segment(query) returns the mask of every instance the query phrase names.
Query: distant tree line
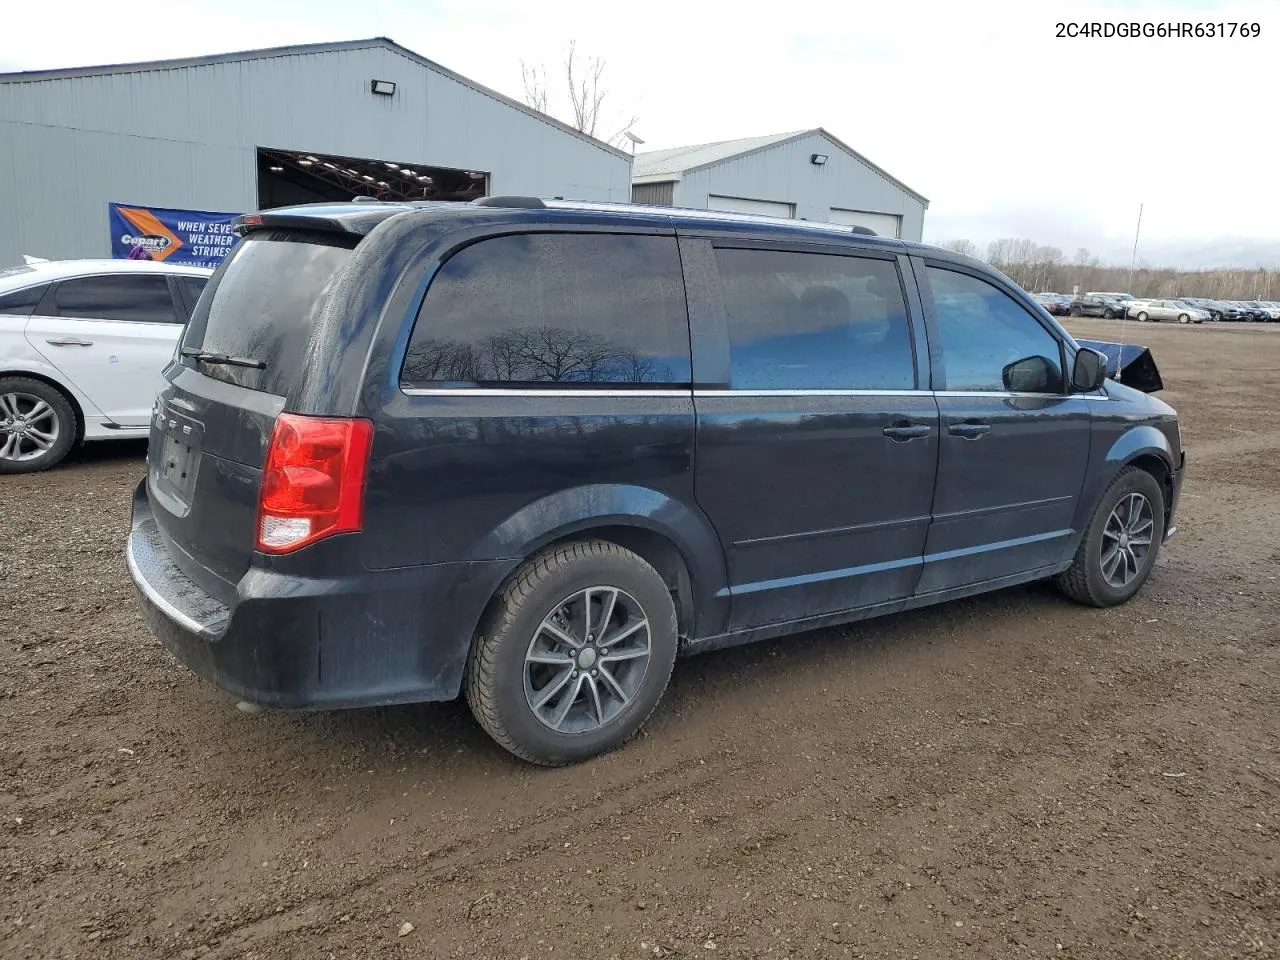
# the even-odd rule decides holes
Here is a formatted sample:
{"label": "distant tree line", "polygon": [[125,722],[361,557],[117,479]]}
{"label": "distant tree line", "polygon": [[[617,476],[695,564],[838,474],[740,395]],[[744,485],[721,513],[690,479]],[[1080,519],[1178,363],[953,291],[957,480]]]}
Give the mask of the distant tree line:
{"label": "distant tree line", "polygon": [[961,238],[942,245],[958,253],[985,260],[1030,292],[1071,293],[1073,286],[1078,286],[1081,293],[1088,291],[1128,292],[1138,297],[1165,298],[1188,296],[1230,300],[1280,300],[1280,271],[1261,268],[1249,269],[1224,268],[1193,271],[1154,267],[1141,261],[1133,271],[1131,284],[1129,267],[1104,265],[1086,248],[1079,248],[1070,259],[1058,247],[1037,244],[1028,239],[999,239],[988,244],[985,257],[973,242]]}

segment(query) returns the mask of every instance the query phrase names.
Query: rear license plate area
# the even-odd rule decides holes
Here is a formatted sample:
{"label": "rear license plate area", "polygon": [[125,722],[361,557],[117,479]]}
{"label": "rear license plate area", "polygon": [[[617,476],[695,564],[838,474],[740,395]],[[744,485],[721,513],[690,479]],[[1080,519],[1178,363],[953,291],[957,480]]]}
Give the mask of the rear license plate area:
{"label": "rear license plate area", "polygon": [[181,500],[185,504],[189,504],[191,494],[195,488],[196,476],[200,461],[200,443],[202,432],[199,424],[186,418],[168,417],[160,421],[160,446],[159,457],[151,457],[152,483],[156,486]]}

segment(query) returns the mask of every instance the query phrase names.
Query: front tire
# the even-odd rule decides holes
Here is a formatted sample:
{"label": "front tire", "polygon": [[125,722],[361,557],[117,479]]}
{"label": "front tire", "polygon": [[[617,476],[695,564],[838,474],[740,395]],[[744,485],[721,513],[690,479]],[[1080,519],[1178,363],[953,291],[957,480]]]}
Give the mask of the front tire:
{"label": "front tire", "polygon": [[1150,319],[1146,312],[1139,312],[1136,319],[1140,322],[1146,322]]}
{"label": "front tire", "polygon": [[639,556],[613,543],[586,541],[555,546],[526,562],[503,590],[479,630],[467,671],[466,698],[478,722],[504,749],[529,762],[550,766],[566,765],[615,749],[635,734],[656,707],[667,685],[677,652],[677,619],[671,593],[660,575]]}
{"label": "front tire", "polygon": [[30,473],[51,468],[63,459],[75,443],[77,428],[76,414],[67,398],[57,389],[42,381],[24,377],[2,377],[0,381],[0,474]]}
{"label": "front tire", "polygon": [[1128,467],[1120,472],[1102,497],[1069,569],[1057,577],[1056,583],[1065,595],[1079,602],[1098,607],[1114,606],[1130,600],[1145,583],[1154,564],[1164,533],[1164,498],[1161,488],[1152,475],[1137,467]]}

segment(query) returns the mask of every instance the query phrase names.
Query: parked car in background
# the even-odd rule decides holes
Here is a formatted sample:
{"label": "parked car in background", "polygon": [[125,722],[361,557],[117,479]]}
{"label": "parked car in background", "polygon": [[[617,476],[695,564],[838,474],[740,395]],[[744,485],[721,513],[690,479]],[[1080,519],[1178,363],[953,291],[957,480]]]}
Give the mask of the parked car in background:
{"label": "parked car in background", "polygon": [[1127,302],[1108,295],[1098,294],[1087,294],[1073,300],[1068,308],[1069,315],[1075,317],[1103,317],[1108,319],[1126,316]]}
{"label": "parked car in background", "polygon": [[163,382],[162,372],[173,357],[178,338],[212,270],[125,260],[44,261],[0,271],[0,473],[30,472],[55,466],[77,442],[148,436],[153,398]]}
{"label": "parked car in background", "polygon": [[1183,323],[1200,323],[1210,318],[1208,312],[1201,309],[1172,300],[1160,299],[1153,299],[1130,307],[1130,315],[1139,322],[1168,320]]}
{"label": "parked car in background", "polygon": [[1263,322],[1273,322],[1280,321],[1280,305],[1265,301],[1251,301],[1247,304],[1253,312],[1254,319]]}
{"label": "parked car in background", "polygon": [[785,635],[1054,576],[1068,597],[1102,608],[1127,601],[1142,587],[1173,524],[1185,459],[1175,410],[1108,375],[1109,356],[1077,343],[1004,275],[950,251],[791,221],[646,207],[491,197],[478,204],[358,203],[273,210],[238,220],[243,236],[202,296],[156,402],[146,476],[136,488],[126,557],[148,625],[187,667],[252,708],[328,709],[466,697],[479,723],[505,749],[536,764],[568,764],[616,747],[637,731],[663,696],[677,655]]}
{"label": "parked car in background", "polygon": [[1086,292],[1085,296],[1090,297],[1096,297],[1107,298],[1116,301],[1128,301],[1134,299],[1132,295],[1128,293],[1111,292],[1101,291],[1094,291],[1092,292]]}
{"label": "parked car in background", "polygon": [[1242,308],[1239,304],[1232,302],[1219,300],[1211,301],[1215,305],[1219,312],[1218,319],[1222,321],[1240,321],[1250,319],[1247,311]]}
{"label": "parked car in background", "polygon": [[1208,319],[1215,321],[1221,319],[1222,310],[1214,301],[1203,298],[1184,297],[1176,299],[1176,303],[1206,312],[1208,315]]}
{"label": "parked car in background", "polygon": [[1191,300],[1187,297],[1179,297],[1178,300],[1172,301],[1176,307],[1182,307],[1186,310],[1194,311],[1192,319],[1195,324],[1194,314],[1203,314],[1203,320],[1217,320],[1216,311],[1211,307],[1206,305],[1202,302],[1198,302]]}
{"label": "parked car in background", "polygon": [[1054,293],[1039,293],[1032,296],[1052,315],[1068,315],[1072,298],[1065,295]]}

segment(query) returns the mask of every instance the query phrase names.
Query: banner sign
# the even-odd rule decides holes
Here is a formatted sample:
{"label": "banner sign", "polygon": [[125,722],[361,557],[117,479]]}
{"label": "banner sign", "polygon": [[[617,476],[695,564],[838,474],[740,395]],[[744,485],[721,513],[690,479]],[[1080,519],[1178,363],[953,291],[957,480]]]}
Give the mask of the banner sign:
{"label": "banner sign", "polygon": [[240,214],[155,208],[109,203],[109,219],[112,259],[146,259],[182,265],[216,267],[240,239],[231,229],[231,223]]}

